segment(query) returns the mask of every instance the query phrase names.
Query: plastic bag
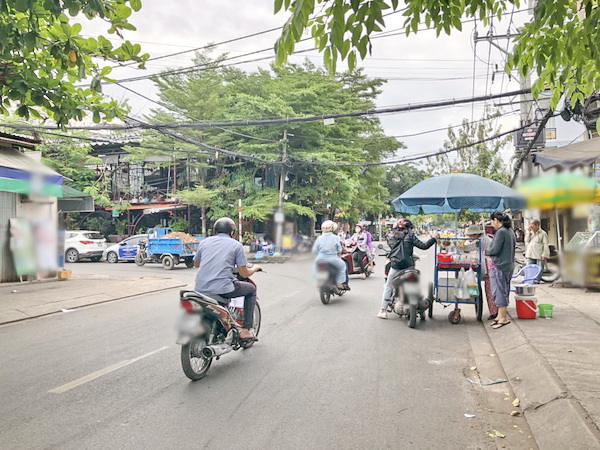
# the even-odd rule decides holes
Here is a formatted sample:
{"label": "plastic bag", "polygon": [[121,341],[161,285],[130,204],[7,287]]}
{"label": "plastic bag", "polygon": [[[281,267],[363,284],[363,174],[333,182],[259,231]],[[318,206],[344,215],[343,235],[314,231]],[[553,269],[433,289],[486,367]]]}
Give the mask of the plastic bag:
{"label": "plastic bag", "polygon": [[459,300],[463,300],[470,299],[471,295],[469,293],[466,278],[466,273],[464,269],[465,268],[461,268],[458,276],[457,283],[455,287],[455,295]]}
{"label": "plastic bag", "polygon": [[475,273],[472,268],[468,268],[470,269],[466,272],[465,276],[467,287],[468,292],[471,297],[475,297],[479,295],[479,288],[476,274]]}

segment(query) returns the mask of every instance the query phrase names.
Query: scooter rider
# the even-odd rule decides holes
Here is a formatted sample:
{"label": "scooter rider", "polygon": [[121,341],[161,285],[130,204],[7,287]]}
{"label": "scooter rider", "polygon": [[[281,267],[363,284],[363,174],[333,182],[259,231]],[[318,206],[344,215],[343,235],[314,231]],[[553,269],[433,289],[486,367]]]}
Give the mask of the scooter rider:
{"label": "scooter rider", "polygon": [[356,267],[359,267],[362,279],[366,279],[366,267],[363,263],[363,258],[373,252],[373,245],[371,241],[371,235],[366,230],[366,228],[358,223],[355,228],[355,233],[350,239],[356,243],[356,248],[353,253],[353,262]]}
{"label": "scooter rider", "polygon": [[251,283],[237,280],[232,272],[235,268],[242,277],[247,278],[262,269],[259,265],[255,265],[250,268],[247,267],[247,261],[242,244],[233,238],[236,228],[235,222],[229,218],[225,217],[217,220],[214,224],[213,229],[214,235],[201,241],[194,259],[194,267],[199,268],[195,280],[195,290],[202,293],[219,295],[228,299],[244,296],[244,317],[242,327],[239,336],[242,341],[258,340],[251,331],[256,299],[256,287]]}
{"label": "scooter rider", "polygon": [[343,290],[350,290],[348,283],[348,277],[346,267],[346,263],[340,258],[342,249],[339,237],[335,233],[337,229],[337,224],[331,220],[327,220],[322,223],[321,228],[323,234],[317,238],[313,246],[312,252],[317,255],[315,261],[315,269],[318,262],[323,262],[331,264],[337,269],[336,288]]}
{"label": "scooter rider", "polygon": [[413,252],[413,248],[417,247],[424,250],[429,248],[435,244],[436,239],[432,237],[426,242],[422,242],[414,233],[412,221],[404,218],[397,220],[392,229],[387,236],[387,242],[390,249],[389,257],[391,261],[391,266],[386,283],[385,282],[382,298],[381,308],[377,316],[383,319],[387,319],[387,312],[393,292],[393,281],[397,273],[410,267],[414,267]]}

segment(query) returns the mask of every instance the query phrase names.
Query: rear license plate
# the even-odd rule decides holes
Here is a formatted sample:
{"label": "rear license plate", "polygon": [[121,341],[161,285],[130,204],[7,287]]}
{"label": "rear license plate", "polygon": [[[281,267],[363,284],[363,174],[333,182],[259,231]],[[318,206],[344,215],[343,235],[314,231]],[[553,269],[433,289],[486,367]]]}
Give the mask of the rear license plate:
{"label": "rear license plate", "polygon": [[317,280],[321,282],[324,282],[328,280],[329,278],[329,273],[322,271],[318,272],[317,273]]}
{"label": "rear license plate", "polygon": [[402,287],[406,295],[420,295],[420,285],[417,283],[405,283]]}
{"label": "rear license plate", "polygon": [[185,314],[180,317],[177,328],[180,333],[186,335],[193,335],[197,334],[201,331],[200,316],[196,314]]}

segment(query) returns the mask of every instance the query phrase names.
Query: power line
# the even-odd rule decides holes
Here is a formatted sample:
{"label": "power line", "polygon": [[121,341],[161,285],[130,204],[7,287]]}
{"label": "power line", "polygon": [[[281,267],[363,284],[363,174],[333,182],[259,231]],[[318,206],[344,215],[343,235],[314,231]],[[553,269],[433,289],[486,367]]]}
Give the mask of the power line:
{"label": "power line", "polygon": [[[189,119],[194,120],[200,120],[195,118],[184,112],[178,111],[168,106],[161,102],[155,100],[128,87],[124,86],[117,82],[116,85],[126,90],[143,98],[148,101],[158,105],[164,108],[183,115]],[[278,142],[277,140],[267,139],[233,131],[226,128],[220,127],[216,127],[219,129],[228,133],[239,136],[265,142],[269,142],[274,143]]]}
{"label": "power line", "polygon": [[463,149],[468,148],[494,140],[521,130],[530,126],[536,122],[531,122],[527,124],[489,137],[475,142],[431,153],[424,154],[417,156],[386,161],[353,163],[331,163],[311,161],[307,161],[292,159],[293,163],[318,166],[345,167],[359,167],[378,166],[391,165],[414,161],[427,158],[458,151]]}
{"label": "power line", "polygon": [[[434,108],[449,107],[513,96],[531,92],[530,89],[521,89],[521,90],[498,94],[446,100],[435,102],[428,102],[388,108],[377,108],[370,110],[344,113],[328,114],[291,118],[270,119],[262,120],[248,120],[227,122],[209,123],[162,123],[149,125],[134,118],[140,125],[136,126],[122,125],[78,126],[69,128],[72,130],[120,130],[136,128],[146,128],[159,129],[170,128],[174,129],[183,128],[192,128],[196,129],[205,128],[211,128],[233,126],[237,127],[250,126],[262,126],[319,121],[324,119],[352,117],[408,112]],[[49,126],[29,126],[23,125],[24,128],[37,129],[54,129],[57,127]]]}

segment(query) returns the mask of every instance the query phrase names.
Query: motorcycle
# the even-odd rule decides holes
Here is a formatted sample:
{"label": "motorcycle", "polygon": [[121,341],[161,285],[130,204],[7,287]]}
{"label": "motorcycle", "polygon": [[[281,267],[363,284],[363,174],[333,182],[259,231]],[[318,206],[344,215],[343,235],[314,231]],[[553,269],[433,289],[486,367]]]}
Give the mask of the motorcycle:
{"label": "motorcycle", "polygon": [[332,296],[337,295],[341,297],[346,291],[345,289],[340,289],[336,287],[337,268],[329,262],[317,262],[317,282],[321,300],[323,304],[328,304]]}
{"label": "motorcycle", "polygon": [[[353,255],[357,248],[357,243],[351,240],[347,240],[344,244],[342,258],[347,264],[348,275],[354,275],[361,274],[360,267],[354,265]],[[372,274],[371,267],[369,260],[367,255],[365,254],[362,259],[363,266],[366,267],[365,274],[367,278]],[[376,264],[373,262],[373,266]]]}
{"label": "motorcycle", "polygon": [[[422,321],[426,319],[425,313],[432,308],[432,299],[424,298],[421,293],[420,282],[420,271],[414,267],[410,267],[395,274],[392,284],[393,288],[392,296],[388,311],[396,313],[400,317],[406,317],[408,320],[408,326],[413,329],[416,325],[418,315]],[[392,262],[388,260],[385,269],[385,274],[386,282]],[[419,259],[417,255],[412,255],[415,262]],[[382,256],[389,257],[389,251],[388,251]],[[383,245],[379,244],[378,249],[384,249]]]}
{"label": "motorcycle", "polygon": [[[244,313],[243,309],[244,297],[229,299],[217,295],[200,293],[195,291],[180,290],[180,306],[185,310],[178,323],[179,336],[176,343],[181,346],[181,361],[183,372],[189,379],[196,381],[205,377],[214,359],[219,360],[221,356],[230,352],[251,347],[255,341],[244,341],[240,339],[239,334],[242,328]],[[261,322],[261,310],[257,298],[253,313],[253,324],[252,329],[256,337],[259,333]],[[256,285],[251,279],[241,277],[238,273],[237,277],[241,281],[246,281]]]}
{"label": "motorcycle", "polygon": [[544,282],[550,283],[556,281],[560,276],[560,267],[559,254],[554,245],[550,243],[549,247],[549,256],[544,264],[544,269],[542,273],[541,278]]}

